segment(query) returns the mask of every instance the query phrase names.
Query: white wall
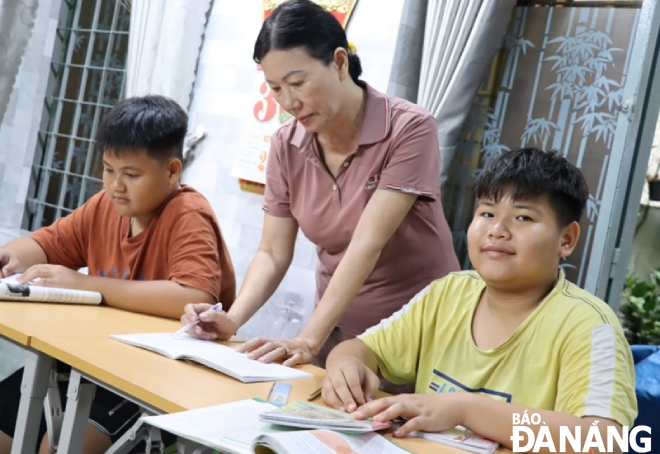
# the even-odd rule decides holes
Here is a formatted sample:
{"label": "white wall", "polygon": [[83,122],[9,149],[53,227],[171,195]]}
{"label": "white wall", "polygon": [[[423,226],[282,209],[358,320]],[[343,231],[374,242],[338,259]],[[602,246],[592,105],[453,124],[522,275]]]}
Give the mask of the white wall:
{"label": "white wall", "polygon": [[[209,199],[218,217],[233,260],[239,286],[259,243],[263,223],[262,196],[242,192],[235,177],[230,176],[230,171],[245,122],[255,101],[250,97],[255,78],[256,66],[252,59],[253,45],[261,25],[262,1],[251,0],[238,2],[215,1],[201,53],[193,101],[190,108],[190,131],[203,124],[209,135],[196,149],[195,159],[185,172],[183,181],[198,189]],[[348,27],[348,37],[356,46],[364,68],[363,79],[379,90],[386,91],[389,85],[396,41],[403,8],[403,0],[389,0],[386,9],[381,0],[359,0]],[[314,270],[316,262],[315,247],[301,233],[298,238],[293,263],[282,284],[266,306],[238,333],[243,336],[295,336],[304,320],[282,326],[285,319],[277,317],[283,312],[277,305],[292,304],[301,310],[304,319],[308,318],[313,309],[315,286]]]}

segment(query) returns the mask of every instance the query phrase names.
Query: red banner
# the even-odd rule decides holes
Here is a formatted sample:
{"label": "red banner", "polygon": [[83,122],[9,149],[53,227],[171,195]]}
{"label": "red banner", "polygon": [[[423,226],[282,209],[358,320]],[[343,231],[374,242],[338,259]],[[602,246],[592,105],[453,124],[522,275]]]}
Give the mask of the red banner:
{"label": "red banner", "polygon": [[[290,117],[276,102],[270,89],[264,80],[261,68],[257,66],[258,74],[255,81],[254,99],[256,99],[252,111],[253,117],[249,119],[239,146],[239,155],[235,161],[231,174],[239,178],[240,187],[244,190],[263,194],[265,179],[265,172],[269,149],[270,135],[285,121]],[[346,28],[357,1],[358,0],[312,0],[332,13],[342,26]],[[263,21],[267,18],[277,6],[289,0],[263,0]]]}
{"label": "red banner", "polygon": [[[332,13],[335,18],[339,21],[343,28],[346,28],[351,15],[358,0],[312,0]],[[288,0],[263,0],[263,20],[265,20],[276,7]]]}

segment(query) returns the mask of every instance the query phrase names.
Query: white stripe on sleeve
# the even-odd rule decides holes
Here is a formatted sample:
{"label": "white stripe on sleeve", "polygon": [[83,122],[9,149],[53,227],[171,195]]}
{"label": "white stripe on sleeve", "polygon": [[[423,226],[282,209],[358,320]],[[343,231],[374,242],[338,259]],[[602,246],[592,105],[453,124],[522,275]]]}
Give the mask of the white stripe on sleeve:
{"label": "white stripe on sleeve", "polygon": [[593,329],[591,337],[591,362],[589,384],[588,392],[585,398],[585,405],[584,412],[586,416],[597,416],[607,418],[611,418],[611,405],[613,397],[615,374],[615,357],[616,353],[615,336],[614,328],[608,324],[604,324]]}
{"label": "white stripe on sleeve", "polygon": [[359,338],[363,336],[371,334],[376,331],[385,328],[395,321],[402,317],[406,313],[418,302],[427,294],[433,282],[432,282],[415,295],[409,302],[400,309],[394,313],[389,317],[381,320],[378,324],[369,328],[363,333],[357,336]]}

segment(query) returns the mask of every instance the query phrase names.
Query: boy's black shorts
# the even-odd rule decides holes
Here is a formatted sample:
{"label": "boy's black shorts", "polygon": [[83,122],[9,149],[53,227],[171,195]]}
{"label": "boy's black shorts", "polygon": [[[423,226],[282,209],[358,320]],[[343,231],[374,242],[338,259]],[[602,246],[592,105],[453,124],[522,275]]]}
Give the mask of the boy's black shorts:
{"label": "boy's black shorts", "polygon": [[[137,405],[110,391],[98,386],[90,409],[89,423],[93,425],[111,438],[113,443],[119,439],[140,417],[140,411]],[[0,382],[0,431],[12,437],[15,429],[21,395],[20,391],[23,374],[22,368]],[[60,395],[62,402],[62,408],[65,410],[68,381],[60,381],[59,386]],[[176,439],[174,435],[162,432],[162,436],[165,446],[176,443]],[[40,444],[42,438],[47,431],[45,418],[42,414],[38,440]],[[132,452],[144,452],[145,446],[142,442]]]}

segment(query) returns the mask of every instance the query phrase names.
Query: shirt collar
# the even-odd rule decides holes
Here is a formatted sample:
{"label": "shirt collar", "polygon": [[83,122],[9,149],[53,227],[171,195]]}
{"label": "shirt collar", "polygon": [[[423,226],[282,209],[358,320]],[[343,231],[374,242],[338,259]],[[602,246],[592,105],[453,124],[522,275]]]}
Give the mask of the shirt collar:
{"label": "shirt collar", "polygon": [[[365,116],[361,133],[358,145],[366,145],[375,143],[384,140],[390,132],[391,122],[390,100],[387,96],[374,89],[365,82],[361,81],[358,83],[366,89],[366,97]],[[295,124],[295,131],[291,138],[290,143],[301,150],[307,148],[314,135],[313,133],[309,133],[294,118]]]}
{"label": "shirt collar", "polygon": [[358,145],[364,145],[371,144],[382,141],[386,138],[390,131],[391,121],[390,100],[386,95],[372,88],[369,84],[363,83],[366,89],[366,97],[365,116],[362,130]]}

